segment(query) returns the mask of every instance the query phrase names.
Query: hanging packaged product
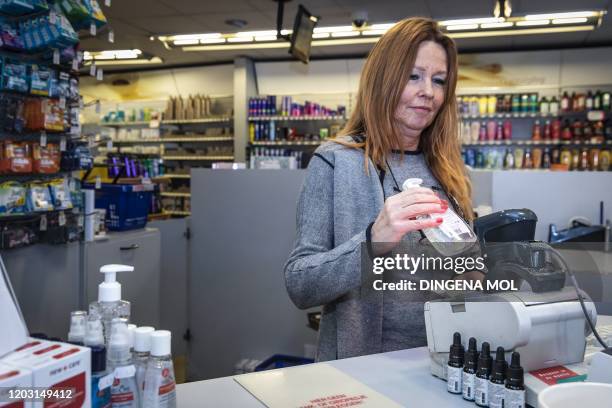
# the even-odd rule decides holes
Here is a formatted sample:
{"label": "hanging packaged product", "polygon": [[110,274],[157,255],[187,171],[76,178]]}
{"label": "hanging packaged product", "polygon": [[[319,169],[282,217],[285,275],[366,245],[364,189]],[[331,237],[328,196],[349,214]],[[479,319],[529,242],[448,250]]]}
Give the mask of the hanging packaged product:
{"label": "hanging packaged product", "polygon": [[30,146],[28,143],[19,143],[8,140],[3,142],[2,156],[0,162],[0,169],[2,173],[32,173],[32,160]]}
{"label": "hanging packaged product", "polygon": [[34,143],[33,148],[33,169],[35,173],[50,174],[59,172],[60,166],[60,156],[61,156],[58,145],[49,143],[45,146],[42,146],[38,143]]}
{"label": "hanging packaged product", "polygon": [[0,17],[0,36],[2,47],[13,50],[20,51],[24,49],[24,45],[22,37],[19,33],[18,28],[16,24],[10,21]]}
{"label": "hanging packaged product", "polygon": [[8,90],[26,93],[28,90],[28,84],[27,65],[24,63],[6,58],[3,62],[2,69],[2,88]]}
{"label": "hanging packaged product", "polygon": [[11,214],[15,214],[24,213],[26,210],[26,189],[21,183],[11,181],[0,184],[0,215]]}
{"label": "hanging packaged product", "polygon": [[48,186],[44,183],[33,182],[28,185],[28,198],[27,202],[29,211],[34,212],[44,212],[51,211],[54,209],[50,192]]}
{"label": "hanging packaged product", "polygon": [[95,0],[84,0],[80,1],[72,0],[65,0],[60,3],[60,7],[75,29],[88,29],[91,24],[95,24],[98,28],[104,25],[107,21],[97,1]]}
{"label": "hanging packaged product", "polygon": [[33,131],[42,130],[61,132],[65,130],[65,123],[64,119],[65,111],[60,105],[59,100],[55,99],[37,98],[33,98],[26,101],[25,108],[26,128]]}
{"label": "hanging packaged product", "polygon": [[35,11],[34,5],[32,1],[20,0],[4,0],[0,2],[0,11],[7,14],[16,16],[23,15],[31,13]]}
{"label": "hanging packaged product", "polygon": [[70,209],[74,207],[72,200],[71,192],[68,184],[68,180],[64,178],[65,179],[56,179],[51,181],[49,187],[54,208],[57,210],[61,210]]}
{"label": "hanging packaged product", "polygon": [[54,75],[54,71],[53,71],[48,68],[36,64],[31,65],[30,84],[30,93],[34,95],[50,96],[50,92],[52,83],[52,79]]}

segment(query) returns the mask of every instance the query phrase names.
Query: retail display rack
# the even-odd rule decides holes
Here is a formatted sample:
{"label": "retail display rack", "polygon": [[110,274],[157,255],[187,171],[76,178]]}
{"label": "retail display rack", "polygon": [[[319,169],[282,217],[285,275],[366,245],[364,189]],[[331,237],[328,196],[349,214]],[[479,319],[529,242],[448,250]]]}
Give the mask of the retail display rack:
{"label": "retail display rack", "polygon": [[79,171],[91,168],[94,160],[82,136],[79,118],[83,103],[79,93],[79,70],[84,57],[78,49],[80,35],[95,36],[108,23],[96,2],[79,3],[69,2],[20,1],[0,3],[0,57],[2,68],[0,89],[0,249],[8,249],[39,243],[61,244],[82,239],[84,216]]}
{"label": "retail display rack", "polygon": [[[132,110],[130,115],[118,108],[107,112],[101,121],[86,125],[90,132],[96,133],[101,141],[96,160],[100,162],[137,161],[142,164],[132,176],[144,177],[160,185],[158,196],[161,203],[162,214],[169,216],[185,216],[190,214],[190,170],[194,167],[209,167],[216,162],[234,161],[234,153],[233,116],[231,112],[233,100],[231,96],[209,97],[190,97],[185,101],[178,97],[167,100],[165,110],[146,108],[147,102],[140,103],[141,107]],[[158,214],[152,217],[162,216]]]}

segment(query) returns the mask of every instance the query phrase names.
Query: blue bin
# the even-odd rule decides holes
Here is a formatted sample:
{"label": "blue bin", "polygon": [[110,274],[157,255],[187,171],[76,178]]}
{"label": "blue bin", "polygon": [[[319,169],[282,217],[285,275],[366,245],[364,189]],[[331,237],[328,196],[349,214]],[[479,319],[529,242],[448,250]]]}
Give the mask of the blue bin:
{"label": "blue bin", "polygon": [[[102,208],[106,209],[105,225],[108,230],[115,231],[123,231],[142,228],[146,226],[149,208],[153,192],[153,186],[138,184],[133,185],[129,184],[103,184],[101,188],[95,189],[95,208]],[[84,185],[84,189],[93,189],[94,185]]]}
{"label": "blue bin", "polygon": [[255,367],[254,371],[262,371],[274,369],[290,367],[307,364],[313,363],[315,360],[307,358],[279,354],[275,354],[264,361],[256,367]]}

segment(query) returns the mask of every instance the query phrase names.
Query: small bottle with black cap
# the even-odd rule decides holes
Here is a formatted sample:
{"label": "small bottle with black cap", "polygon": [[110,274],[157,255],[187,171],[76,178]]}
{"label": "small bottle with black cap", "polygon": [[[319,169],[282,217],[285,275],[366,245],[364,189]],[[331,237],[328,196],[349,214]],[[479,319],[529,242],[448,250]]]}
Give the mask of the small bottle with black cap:
{"label": "small bottle with black cap", "polygon": [[463,368],[465,351],[463,346],[461,343],[461,333],[455,332],[453,336],[453,343],[450,347],[447,375],[447,391],[454,394],[462,394],[462,372]]}
{"label": "small bottle with black cap", "polygon": [[464,399],[470,401],[474,401],[474,396],[475,378],[478,360],[477,342],[475,338],[471,337],[469,340],[468,350],[465,354],[465,360],[462,375],[462,394]]}
{"label": "small bottle with black cap", "polygon": [[505,384],[507,363],[505,359],[505,351],[503,347],[498,347],[496,351],[496,357],[493,363],[489,384],[488,392],[489,396],[489,408],[504,408]]}
{"label": "small bottle with black cap", "polygon": [[517,352],[512,352],[511,361],[510,365],[507,369],[507,377],[505,389],[505,395],[504,400],[506,408],[525,408],[525,396],[524,375],[524,371],[520,364],[520,354]]}
{"label": "small bottle with black cap", "polygon": [[490,346],[488,342],[483,342],[478,361],[477,369],[474,384],[474,399],[477,406],[484,407],[488,407],[489,403],[488,390],[488,386],[492,365],[492,359],[490,355]]}

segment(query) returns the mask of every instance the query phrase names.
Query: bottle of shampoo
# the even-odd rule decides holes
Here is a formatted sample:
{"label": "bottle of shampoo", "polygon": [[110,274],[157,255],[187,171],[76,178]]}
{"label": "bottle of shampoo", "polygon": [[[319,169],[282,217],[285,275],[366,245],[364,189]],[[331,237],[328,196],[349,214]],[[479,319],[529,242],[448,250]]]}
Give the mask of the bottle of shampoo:
{"label": "bottle of shampoo", "polygon": [[143,398],[143,407],[152,408],[176,408],[176,402],[175,379],[172,359],[171,356],[171,331],[161,330],[152,332],[150,336],[151,347],[150,356],[146,369]]}
{"label": "bottle of shampoo", "polygon": [[492,359],[490,355],[490,346],[488,342],[484,342],[479,356],[475,380],[474,387],[475,395],[474,399],[477,406],[484,407],[488,407],[489,402],[488,393],[488,385],[491,372]]}
{"label": "bottle of shampoo", "polygon": [[492,367],[491,376],[489,382],[488,393],[489,391],[489,408],[503,408],[507,406],[504,404],[505,390],[505,384],[507,363],[505,359],[505,352],[503,347],[498,347],[496,351],[496,357]]}
{"label": "bottle of shampoo", "polygon": [[138,389],[135,377],[135,368],[132,362],[132,357],[130,351],[130,342],[127,324],[118,318],[112,320],[110,341],[108,349],[108,365],[110,369],[114,371],[115,378],[111,388],[111,399],[113,408],[139,408],[140,404]]}
{"label": "bottle of shampoo", "polygon": [[[449,207],[444,213],[440,215],[436,214],[436,217],[441,217],[443,221],[438,227],[425,229],[422,231],[437,251],[445,256],[453,256],[463,252],[474,244],[477,238],[475,234],[468,224]],[[410,178],[405,180],[402,186],[403,190],[420,187],[423,181],[418,178]],[[425,218],[431,217],[426,214]]]}
{"label": "bottle of shampoo", "polygon": [[474,400],[475,392],[474,393],[476,372],[479,354],[478,354],[476,340],[473,336],[469,340],[468,350],[465,354],[465,359],[462,377],[462,392],[464,400],[472,401]]}
{"label": "bottle of shampoo", "polygon": [[104,282],[100,283],[98,290],[98,301],[92,302],[89,306],[89,313],[100,316],[104,330],[105,343],[109,344],[111,329],[111,323],[114,318],[121,318],[129,320],[130,316],[130,302],[121,299],[121,284],[116,281],[116,273],[121,272],[131,272],[135,269],[131,266],[110,264],[101,267],[100,272],[104,274]]}
{"label": "bottle of shampoo", "polygon": [[133,360],[136,370],[136,381],[141,398],[140,400],[143,401],[143,395],[145,375],[147,365],[150,355],[151,342],[150,341],[150,334],[154,331],[153,327],[142,326],[134,330],[134,343]]}
{"label": "bottle of shampoo", "polygon": [[455,332],[453,336],[453,343],[450,347],[449,360],[447,370],[447,391],[454,394],[462,394],[462,372],[463,368],[465,351],[463,346],[461,343],[461,333]]}

